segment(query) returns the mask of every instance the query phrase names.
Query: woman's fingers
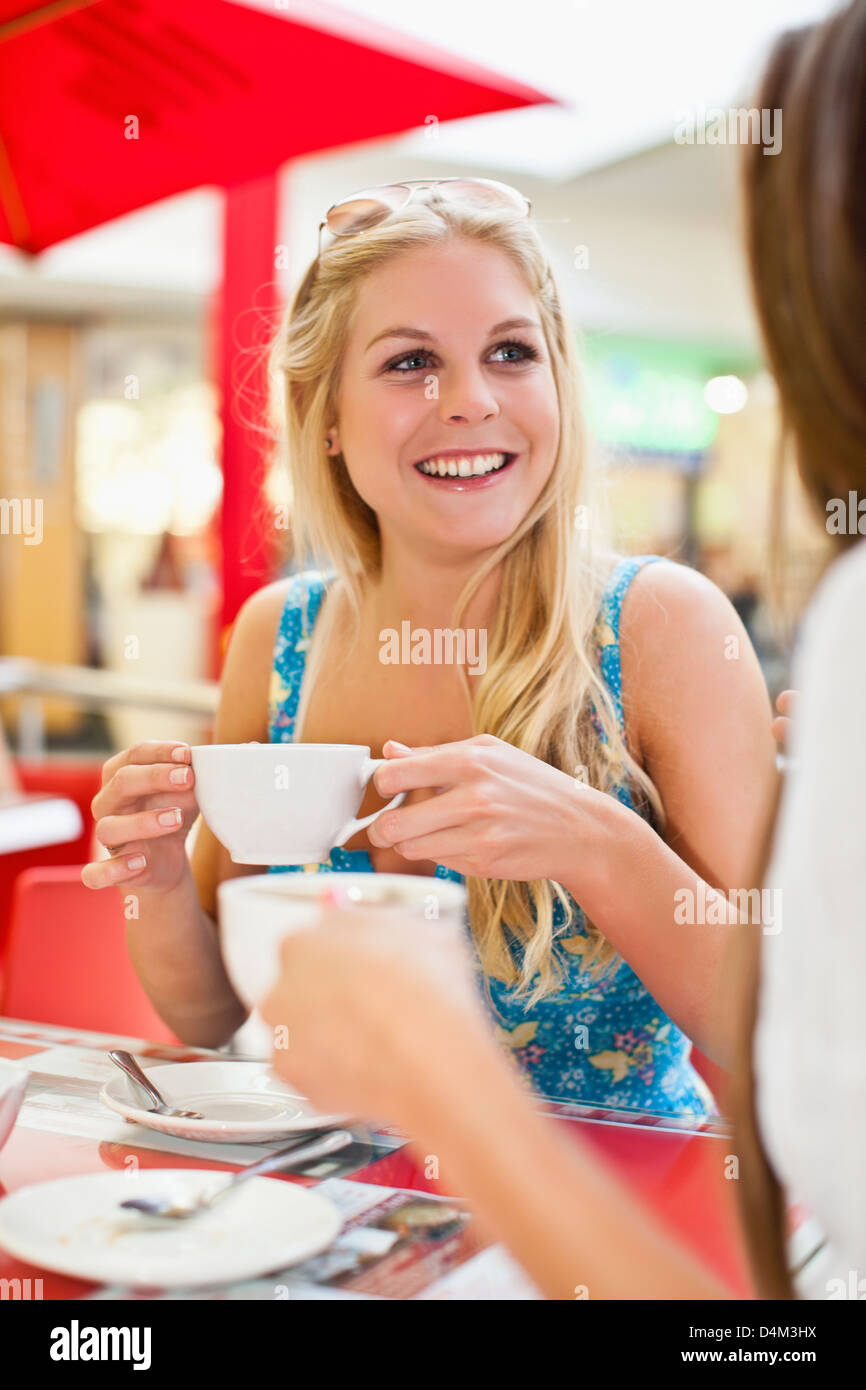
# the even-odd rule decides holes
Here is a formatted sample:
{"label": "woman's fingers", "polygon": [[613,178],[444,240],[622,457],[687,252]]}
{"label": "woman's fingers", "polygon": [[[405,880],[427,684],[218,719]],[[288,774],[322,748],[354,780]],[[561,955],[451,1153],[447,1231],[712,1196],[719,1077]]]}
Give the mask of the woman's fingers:
{"label": "woman's fingers", "polygon": [[81,872],[81,882],[90,889],[99,889],[134,878],[141,874],[147,865],[147,855],[133,846],[129,846],[126,853],[122,856],[90,863],[84,866]]}
{"label": "woman's fingers", "polygon": [[191,763],[191,755],[189,745],[171,741],[149,740],[136,744],[115,754],[104,763],[102,771],[102,786],[107,786],[120,768],[129,764],[142,765],[165,763],[176,765]]}
{"label": "woman's fingers", "polygon": [[[89,888],[101,888],[145,875],[144,883],[161,882],[176,867],[179,847],[182,858],[184,833],[198,815],[190,746],[176,741],[145,740],[107,759],[102,770],[102,787],[91,802],[96,840],[109,851],[111,857],[83,866],[80,881]],[[160,850],[155,843],[180,831],[180,836]],[[153,798],[168,804],[153,806]]]}
{"label": "woman's fingers", "polygon": [[97,840],[110,850],[123,846],[135,840],[145,840],[170,834],[180,829],[184,822],[183,811],[178,805],[157,810],[144,811],[127,815],[106,816],[98,821],[95,832]]}
{"label": "woman's fingers", "polygon": [[784,690],[778,697],[776,701],[776,707],[778,711],[778,717],[774,719],[771,725],[772,736],[784,749],[791,734],[798,696],[795,690]]}
{"label": "woman's fingers", "polygon": [[431,789],[430,794],[412,802],[407,801],[402,807],[380,813],[376,820],[368,827],[367,834],[372,844],[378,847],[387,847],[401,841],[432,834],[450,827],[461,827],[468,818],[465,795],[453,788],[436,795]]}
{"label": "woman's fingers", "polygon": [[771,723],[771,731],[774,738],[782,747],[786,746],[793,724],[791,719],[782,717],[778,717]]}
{"label": "woman's fingers", "polygon": [[119,766],[110,781],[104,784],[91,803],[91,811],[96,819],[114,813],[122,806],[143,798],[164,792],[171,798],[183,798],[194,789],[195,777],[191,766],[170,762],[157,762],[150,764],[123,763]]}
{"label": "woman's fingers", "polygon": [[474,770],[482,765],[484,755],[481,738],[435,746],[413,748],[410,753],[392,757],[376,770],[373,779],[374,787],[380,795],[390,797],[398,792],[437,786],[454,786],[461,782]]}

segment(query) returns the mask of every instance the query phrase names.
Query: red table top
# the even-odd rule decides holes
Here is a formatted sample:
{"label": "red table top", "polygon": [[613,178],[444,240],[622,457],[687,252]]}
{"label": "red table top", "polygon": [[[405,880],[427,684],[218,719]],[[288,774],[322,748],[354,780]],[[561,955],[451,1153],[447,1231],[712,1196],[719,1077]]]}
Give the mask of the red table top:
{"label": "red table top", "polygon": [[[310,1261],[290,1274],[290,1282],[326,1284],[330,1290],[397,1298],[512,1298],[537,1296],[521,1271],[499,1247],[491,1248],[468,1214],[443,1199],[460,1199],[416,1160],[398,1131],[384,1131],[372,1137],[372,1146],[332,1157],[333,1173],[316,1169],[316,1176],[274,1175],[273,1181],[324,1182],[347,1219],[338,1246],[354,1227],[375,1225],[397,1233],[391,1251],[374,1259],[351,1254],[351,1235],[346,1238],[347,1255],[331,1258],[329,1271]],[[0,1056],[21,1061],[33,1074],[15,1127],[0,1153],[0,1197],[33,1183],[136,1164],[140,1167],[194,1167],[233,1171],[278,1146],[250,1145],[215,1156],[216,1146],[173,1139],[127,1123],[97,1101],[100,1085],[115,1071],[105,1055],[109,1047],[124,1047],[148,1059],[188,1061],[223,1055],[0,1018]],[[620,1111],[597,1112],[578,1107],[544,1106],[563,1132],[591,1145],[608,1163],[740,1298],[752,1294],[737,1217],[735,1183],[725,1177],[731,1139],[723,1122],[704,1123],[699,1130],[682,1129],[683,1122]],[[24,1264],[0,1249],[0,1279],[40,1279],[43,1299],[69,1299],[99,1292],[96,1285]],[[214,1297],[273,1296],[275,1277],[270,1275],[259,1293],[243,1284],[212,1291]],[[411,1205],[414,1217],[401,1225],[397,1211]],[[110,1296],[138,1297],[123,1289]],[[419,1224],[418,1208],[429,1210]]]}

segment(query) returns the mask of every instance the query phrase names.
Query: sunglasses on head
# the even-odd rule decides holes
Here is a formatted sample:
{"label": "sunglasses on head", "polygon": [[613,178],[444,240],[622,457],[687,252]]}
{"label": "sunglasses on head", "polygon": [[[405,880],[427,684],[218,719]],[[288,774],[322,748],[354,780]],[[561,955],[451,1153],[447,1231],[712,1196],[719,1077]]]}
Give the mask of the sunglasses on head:
{"label": "sunglasses on head", "polygon": [[528,216],[531,211],[531,200],[511,186],[494,180],[455,178],[414,180],[372,187],[357,192],[331,205],[319,227],[318,255],[321,254],[322,232],[326,229],[335,236],[349,236],[368,229],[406,206],[419,188],[436,188],[438,196],[445,201],[473,202],[481,206],[507,206],[520,216]]}

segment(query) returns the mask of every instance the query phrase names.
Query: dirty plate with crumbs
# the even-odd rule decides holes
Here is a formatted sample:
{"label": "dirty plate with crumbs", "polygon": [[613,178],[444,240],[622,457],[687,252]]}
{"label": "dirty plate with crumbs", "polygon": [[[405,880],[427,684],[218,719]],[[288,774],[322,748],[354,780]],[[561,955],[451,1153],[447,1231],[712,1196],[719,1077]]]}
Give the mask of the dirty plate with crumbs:
{"label": "dirty plate with crumbs", "polygon": [[24,1187],[0,1202],[0,1247],[35,1266],[84,1279],[141,1288],[173,1288],[214,1285],[256,1277],[295,1264],[325,1249],[338,1234],[342,1221],[334,1205],[323,1196],[288,1181],[254,1177],[202,1214],[180,1223],[122,1209],[119,1203],[130,1197],[169,1197],[187,1202],[230,1176],[196,1169],[151,1169],[83,1175]]}

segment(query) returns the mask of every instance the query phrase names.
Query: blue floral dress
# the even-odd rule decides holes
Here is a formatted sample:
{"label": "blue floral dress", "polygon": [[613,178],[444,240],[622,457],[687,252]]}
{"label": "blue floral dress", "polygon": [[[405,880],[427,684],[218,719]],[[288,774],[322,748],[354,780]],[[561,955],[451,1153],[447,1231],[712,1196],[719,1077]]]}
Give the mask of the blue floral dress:
{"label": "blue floral dress", "polygon": [[[562,987],[555,993],[530,1006],[503,982],[489,977],[485,1003],[493,1008],[497,1036],[518,1062],[531,1086],[546,1099],[602,1108],[621,1108],[674,1116],[709,1116],[718,1113],[710,1091],[690,1062],[691,1042],[663,1011],[626,962],[600,981],[580,966],[588,939],[581,908],[574,902],[575,918],[568,937],[559,936],[554,948],[564,968]],[[269,741],[292,742],[306,659],[319,606],[332,576],[309,571],[291,577],[275,645],[269,697]],[[643,556],[623,560],[615,567],[604,594],[596,628],[600,668],[623,728],[619,639],[620,612],[628,585],[641,567],[661,557]],[[271,866],[269,872],[375,872],[367,851],[335,848],[322,865]],[[463,875],[437,864],[435,877],[463,883]],[[612,793],[635,810],[627,781]],[[554,929],[562,928],[566,919],[561,903],[554,899]],[[515,964],[521,964],[521,944],[506,931]]]}

